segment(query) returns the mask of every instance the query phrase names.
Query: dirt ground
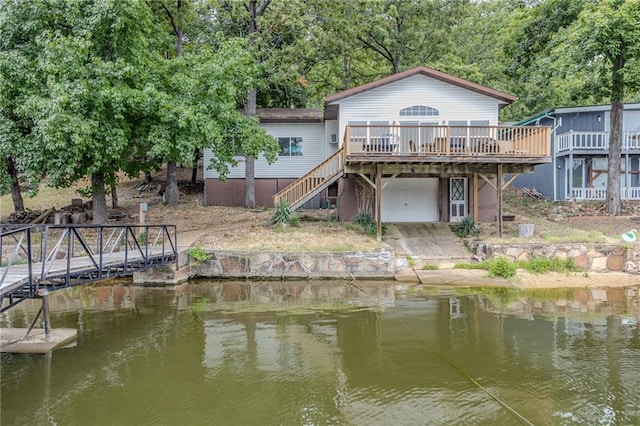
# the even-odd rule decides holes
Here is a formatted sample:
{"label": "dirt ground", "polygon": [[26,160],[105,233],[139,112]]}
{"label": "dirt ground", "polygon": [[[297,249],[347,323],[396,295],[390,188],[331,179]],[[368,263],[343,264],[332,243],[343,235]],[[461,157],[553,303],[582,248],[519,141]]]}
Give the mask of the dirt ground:
{"label": "dirt ground", "polygon": [[640,286],[640,275],[632,275],[627,273],[619,272],[583,273],[579,273],[563,274],[559,273],[531,274],[519,269],[515,280],[511,283],[515,288],[532,289],[555,288],[592,288]]}
{"label": "dirt ground", "polygon": [[[238,250],[313,251],[348,251],[372,249],[382,246],[376,240],[355,231],[345,229],[341,224],[328,220],[335,211],[323,210],[299,210],[300,226],[278,229],[269,225],[272,209],[259,208],[249,209],[239,207],[203,206],[202,199],[203,190],[202,185],[191,186],[183,168],[179,186],[180,190],[180,200],[176,208],[165,206],[159,191],[146,191],[147,187],[139,182],[132,182],[119,193],[119,211],[128,214],[134,224],[138,222],[140,203],[147,203],[146,223],[155,223],[176,224],[178,232],[179,244],[187,243],[192,246],[199,246],[210,249]],[[159,175],[153,184],[160,188],[164,185],[163,177]]]}

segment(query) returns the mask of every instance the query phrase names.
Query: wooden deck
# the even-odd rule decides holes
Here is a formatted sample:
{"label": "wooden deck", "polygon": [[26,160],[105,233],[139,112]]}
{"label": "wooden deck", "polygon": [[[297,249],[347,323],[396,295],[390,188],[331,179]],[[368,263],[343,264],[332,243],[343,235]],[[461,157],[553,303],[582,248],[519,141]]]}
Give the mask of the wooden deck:
{"label": "wooden deck", "polygon": [[480,126],[448,126],[412,125],[383,126],[347,125],[342,148],[318,166],[274,196],[274,205],[284,199],[295,209],[342,176],[348,174],[357,174],[361,175],[377,173],[380,166],[382,176],[437,176],[478,174],[482,175],[515,174],[531,172],[536,165],[551,162],[550,127]]}

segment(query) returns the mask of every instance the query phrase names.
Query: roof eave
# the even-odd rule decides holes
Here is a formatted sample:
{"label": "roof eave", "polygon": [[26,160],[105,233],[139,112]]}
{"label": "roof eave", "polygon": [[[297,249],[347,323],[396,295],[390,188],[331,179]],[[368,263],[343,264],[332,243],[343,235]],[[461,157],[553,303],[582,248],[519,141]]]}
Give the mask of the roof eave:
{"label": "roof eave", "polygon": [[349,89],[330,95],[325,98],[325,105],[392,83],[419,74],[460,87],[506,102],[505,106],[516,101],[517,97],[476,83],[453,76],[449,74],[426,67],[420,66],[395,74]]}

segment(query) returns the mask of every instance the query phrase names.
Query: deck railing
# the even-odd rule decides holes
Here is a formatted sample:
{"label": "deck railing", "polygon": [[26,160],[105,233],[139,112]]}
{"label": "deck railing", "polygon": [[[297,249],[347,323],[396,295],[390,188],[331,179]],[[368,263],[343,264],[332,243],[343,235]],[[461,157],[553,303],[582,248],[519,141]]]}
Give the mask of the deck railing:
{"label": "deck railing", "polygon": [[[556,152],[563,152],[577,150],[597,150],[608,151],[609,145],[610,132],[592,132],[571,131],[558,135]],[[622,145],[622,150],[640,150],[640,132],[623,132]]]}
{"label": "deck railing", "polygon": [[404,156],[423,155],[436,156],[440,155],[455,156],[477,155],[482,156],[537,157],[550,156],[550,128],[537,126],[533,127],[511,126],[444,126],[414,125],[387,125],[383,126],[367,125],[350,125],[346,127],[344,141],[347,156],[364,154],[400,155]]}
{"label": "deck railing", "polygon": [[[585,200],[602,201],[606,200],[607,193],[607,189],[602,187],[594,188],[591,187],[587,188],[571,188],[569,191],[568,198],[576,200]],[[624,200],[640,200],[640,187],[621,187],[620,191],[621,199]]]}

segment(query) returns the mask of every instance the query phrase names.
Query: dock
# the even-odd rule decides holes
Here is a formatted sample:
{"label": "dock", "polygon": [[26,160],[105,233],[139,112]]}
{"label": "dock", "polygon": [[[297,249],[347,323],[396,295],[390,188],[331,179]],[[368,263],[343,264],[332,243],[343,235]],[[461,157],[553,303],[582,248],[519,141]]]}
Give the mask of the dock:
{"label": "dock", "polygon": [[5,353],[20,353],[43,354],[58,349],[73,347],[77,344],[77,330],[65,328],[51,329],[48,337],[43,329],[32,329],[27,336],[28,328],[4,328],[0,330],[0,352]]}

